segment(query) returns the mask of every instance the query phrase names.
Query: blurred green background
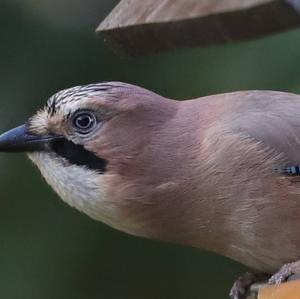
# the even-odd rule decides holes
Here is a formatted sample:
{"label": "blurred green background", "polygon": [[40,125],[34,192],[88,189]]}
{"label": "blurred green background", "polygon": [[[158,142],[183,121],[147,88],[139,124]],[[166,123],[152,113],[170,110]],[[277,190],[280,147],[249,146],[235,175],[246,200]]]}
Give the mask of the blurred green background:
{"label": "blurred green background", "polygon": [[[116,56],[96,37],[94,30],[107,13],[113,8],[117,1],[107,0],[0,0],[0,131],[5,130],[20,124],[38,108],[42,106],[50,95],[61,89],[75,85],[111,80],[119,80],[140,85],[158,92],[166,96],[181,99],[222,92],[244,89],[270,89],[300,92],[300,30],[245,43],[230,45],[177,51],[170,53],[133,59],[122,59]],[[10,155],[0,154],[0,298],[19,299],[67,299],[125,298],[136,299],[159,299],[226,298],[234,279],[246,269],[228,259],[198,250],[131,237],[94,221],[65,205],[53,192],[40,177],[39,173],[23,155]]]}

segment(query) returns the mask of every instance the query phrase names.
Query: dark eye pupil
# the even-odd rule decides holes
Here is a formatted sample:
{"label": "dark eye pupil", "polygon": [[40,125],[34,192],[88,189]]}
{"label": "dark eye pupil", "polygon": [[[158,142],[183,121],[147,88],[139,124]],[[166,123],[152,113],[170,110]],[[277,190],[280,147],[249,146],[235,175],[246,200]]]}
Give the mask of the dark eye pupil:
{"label": "dark eye pupil", "polygon": [[80,128],[89,128],[92,123],[93,123],[93,119],[90,116],[86,115],[84,116],[79,116],[76,121],[77,126]]}
{"label": "dark eye pupil", "polygon": [[79,132],[83,134],[86,134],[93,130],[96,124],[96,118],[91,114],[87,113],[83,113],[74,117],[73,121],[73,125],[77,130]]}

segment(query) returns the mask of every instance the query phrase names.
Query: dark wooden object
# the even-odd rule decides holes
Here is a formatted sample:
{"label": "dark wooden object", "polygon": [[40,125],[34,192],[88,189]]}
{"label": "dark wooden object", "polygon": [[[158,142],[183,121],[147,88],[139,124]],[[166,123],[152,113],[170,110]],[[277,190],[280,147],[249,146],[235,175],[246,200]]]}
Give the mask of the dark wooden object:
{"label": "dark wooden object", "polygon": [[97,32],[117,50],[121,50],[126,53],[132,55],[147,54],[174,49],[225,43],[245,40],[295,28],[300,26],[300,0],[122,0],[98,27]]}

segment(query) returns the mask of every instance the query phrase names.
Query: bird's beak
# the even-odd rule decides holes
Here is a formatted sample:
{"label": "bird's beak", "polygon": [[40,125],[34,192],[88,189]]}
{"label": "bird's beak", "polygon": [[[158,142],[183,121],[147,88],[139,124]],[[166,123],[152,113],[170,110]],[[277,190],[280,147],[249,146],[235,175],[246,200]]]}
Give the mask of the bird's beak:
{"label": "bird's beak", "polygon": [[62,139],[62,136],[52,135],[36,135],[29,133],[26,125],[22,125],[15,128],[5,133],[0,136],[0,152],[28,152],[41,151],[50,150],[51,145],[55,140]]}

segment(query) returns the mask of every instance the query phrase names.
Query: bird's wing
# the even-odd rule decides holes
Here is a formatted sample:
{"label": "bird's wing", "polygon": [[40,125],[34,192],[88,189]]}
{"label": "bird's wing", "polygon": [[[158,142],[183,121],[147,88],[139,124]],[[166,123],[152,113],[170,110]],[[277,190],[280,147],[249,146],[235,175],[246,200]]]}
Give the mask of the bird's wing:
{"label": "bird's wing", "polygon": [[300,162],[300,96],[288,93],[265,91],[250,91],[245,93],[242,98],[239,93],[233,97],[239,97],[233,102],[234,108],[226,115],[228,127],[232,132],[241,134],[243,136],[249,137],[259,142],[264,146],[269,149],[283,155],[288,167],[299,166]]}

